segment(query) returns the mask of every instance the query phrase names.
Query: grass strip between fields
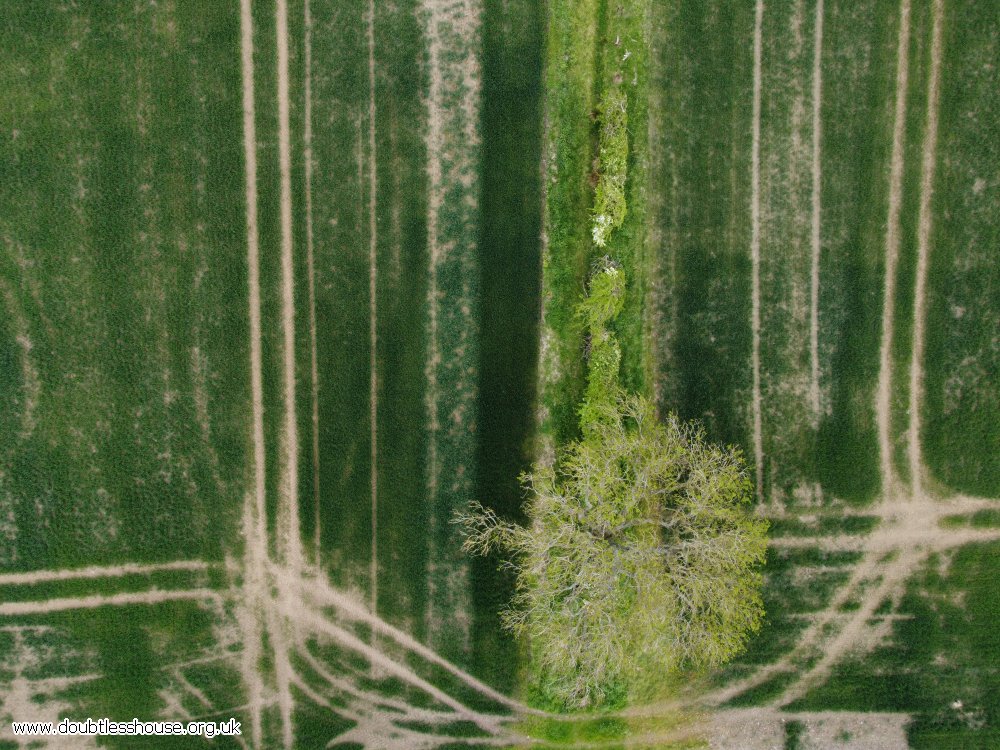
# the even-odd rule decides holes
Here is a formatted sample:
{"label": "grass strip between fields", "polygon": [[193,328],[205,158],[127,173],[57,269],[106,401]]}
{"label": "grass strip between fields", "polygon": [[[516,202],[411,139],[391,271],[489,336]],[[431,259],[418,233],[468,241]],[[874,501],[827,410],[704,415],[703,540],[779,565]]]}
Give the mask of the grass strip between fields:
{"label": "grass strip between fields", "polygon": [[[622,265],[629,281],[625,308],[616,322],[616,332],[622,346],[622,382],[626,390],[649,395],[652,385],[645,324],[645,303],[648,278],[646,243],[646,184],[648,100],[649,95],[648,4],[645,0],[613,3],[603,0],[557,0],[549,6],[546,84],[546,130],[544,138],[545,186],[542,349],[540,367],[540,434],[542,455],[551,455],[554,447],[578,437],[577,411],[585,385],[584,350],[586,332],[575,316],[591,264],[605,254]],[[610,90],[620,90],[627,102],[628,153],[625,188],[627,211],[621,223],[607,238],[604,247],[594,245],[592,209],[601,171],[598,155],[600,103]]]}

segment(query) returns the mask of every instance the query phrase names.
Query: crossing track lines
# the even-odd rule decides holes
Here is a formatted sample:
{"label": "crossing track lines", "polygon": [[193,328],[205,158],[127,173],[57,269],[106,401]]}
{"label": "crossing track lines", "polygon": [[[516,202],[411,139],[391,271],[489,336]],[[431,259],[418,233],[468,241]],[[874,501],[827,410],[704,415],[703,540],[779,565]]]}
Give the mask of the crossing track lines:
{"label": "crossing track lines", "polygon": [[417,675],[413,670],[392,660],[379,650],[365,643],[354,635],[317,614],[299,607],[283,613],[288,617],[300,622],[306,627],[314,632],[328,637],[348,648],[363,655],[375,667],[421,690],[443,705],[447,706],[482,729],[491,733],[496,731],[496,717],[487,716],[474,711]]}
{"label": "crossing track lines", "polygon": [[[319,578],[307,579],[300,584],[303,599],[311,599],[316,605],[333,607],[346,619],[363,623],[380,634],[389,638],[403,648],[445,670],[463,682],[470,688],[499,704],[515,710],[533,712],[525,706],[497,691],[455,665],[430,648],[422,644],[411,636],[387,623],[376,614],[365,610],[363,606],[330,586]],[[288,572],[277,569],[272,571],[279,586],[291,585]]]}
{"label": "crossing track lines", "polygon": [[[1000,507],[1000,500],[957,495],[936,501],[902,498],[887,500],[873,509],[883,520],[874,532],[864,537],[840,537],[851,543],[839,548],[832,547],[830,538],[816,537],[809,546],[834,552],[855,551],[864,553],[862,559],[855,565],[847,582],[836,591],[823,610],[814,613],[813,621],[798,638],[794,647],[777,661],[762,666],[746,678],[727,685],[705,697],[709,705],[720,705],[782,673],[793,672],[798,676],[772,705],[781,706],[791,702],[824,679],[836,663],[853,650],[863,646],[872,629],[869,621],[883,601],[894,599],[917,567],[933,553],[956,548],[972,543],[1000,541],[1000,529],[950,529],[941,527],[941,521],[947,516]],[[797,664],[814,652],[822,652],[822,659],[800,675]],[[840,608],[853,597],[861,600],[858,608],[845,614]],[[774,546],[803,546],[798,539],[777,539]],[[832,624],[846,620],[840,628],[831,628]]]}
{"label": "crossing track lines", "polygon": [[923,398],[926,313],[926,293],[932,223],[932,203],[938,133],[938,114],[940,95],[940,76],[942,49],[943,0],[934,0],[932,8],[932,33],[929,77],[928,81],[926,122],[923,142],[917,241],[917,264],[914,295],[912,346],[910,368],[908,447],[912,495],[917,499],[923,496],[924,467],[921,444],[921,411]]}
{"label": "crossing track lines", "polygon": [[208,601],[217,602],[222,601],[222,596],[217,592],[210,589],[171,590],[154,590],[143,592],[131,592],[108,595],[95,595],[79,597],[69,597],[35,601],[7,602],[0,604],[0,617],[11,617],[42,614],[78,609],[90,609],[107,606],[147,605],[173,601]]}

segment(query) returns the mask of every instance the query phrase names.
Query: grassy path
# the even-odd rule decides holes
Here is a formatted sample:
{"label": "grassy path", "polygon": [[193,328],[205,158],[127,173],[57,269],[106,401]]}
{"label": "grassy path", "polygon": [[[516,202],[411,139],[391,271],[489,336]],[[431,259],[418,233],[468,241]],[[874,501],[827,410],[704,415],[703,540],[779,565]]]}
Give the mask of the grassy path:
{"label": "grassy path", "polygon": [[[654,315],[645,300],[655,294],[648,244],[647,201],[650,176],[648,107],[650,94],[649,7],[644,1],[618,4],[592,0],[578,3],[558,2],[549,7],[546,89],[544,185],[545,195],[542,271],[543,304],[539,361],[539,427],[542,455],[551,456],[555,447],[575,438],[578,432],[577,408],[583,396],[585,336],[583,328],[575,318],[576,306],[582,296],[591,265],[605,254],[623,264],[630,282],[624,310],[616,325],[623,344],[622,378],[627,389],[639,393],[653,393],[656,350],[649,333]],[[627,99],[628,149],[624,224],[613,232],[605,248],[593,245],[591,228],[597,173],[598,102],[610,87],[620,87]]]}
{"label": "grassy path", "polygon": [[810,404],[813,414],[814,426],[818,426],[822,408],[821,402],[819,336],[820,283],[822,192],[822,66],[824,1],[817,0],[814,18],[812,85],[812,174],[810,243],[811,247],[810,294]]}

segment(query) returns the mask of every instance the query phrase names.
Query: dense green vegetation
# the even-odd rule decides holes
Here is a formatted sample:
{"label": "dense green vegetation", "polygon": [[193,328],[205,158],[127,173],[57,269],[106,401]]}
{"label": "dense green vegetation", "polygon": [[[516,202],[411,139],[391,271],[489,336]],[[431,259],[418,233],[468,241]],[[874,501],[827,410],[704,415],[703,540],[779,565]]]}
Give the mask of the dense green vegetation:
{"label": "dense green vegetation", "polygon": [[[480,497],[499,520],[526,523],[539,496],[553,500],[539,528],[560,541],[562,497],[622,493],[620,478],[652,470],[639,445],[693,440],[682,419],[703,423],[705,441],[737,445],[760,476],[758,513],[770,520],[760,630],[730,663],[691,682],[722,708],[763,706],[788,747],[816,744],[819,719],[795,710],[900,711],[914,747],[993,747],[997,740],[995,645],[1000,476],[998,301],[1000,20],[992,0],[845,0],[731,3],[726,0],[302,0],[213,3],[7,2],[0,23],[0,597],[0,749],[22,698],[43,713],[153,716],[253,711],[252,671],[239,663],[254,639],[233,616],[247,598],[248,501],[255,499],[256,416],[261,418],[267,563],[283,563],[278,516],[297,502],[299,540],[322,580],[501,692],[562,709],[573,681],[542,673],[538,636],[520,639],[500,627],[518,572],[462,553],[452,511]],[[427,709],[442,707],[420,687],[372,669],[369,645],[473,708],[496,709],[465,682],[330,609],[310,610],[360,639],[356,650],[310,630],[292,655],[295,746],[323,747],[384,698]],[[599,579],[608,549],[637,569],[664,532],[657,504],[575,516],[573,555]],[[550,743],[625,746],[663,730],[629,718],[539,718],[526,733]],[[279,746],[283,727],[278,659],[283,616],[271,613],[260,638],[264,736],[258,747]],[[581,656],[595,665],[630,651],[651,670],[658,659],[632,647],[645,620],[625,585],[595,604],[633,630]],[[375,724],[452,745],[490,733],[463,720],[439,724],[377,711]],[[611,705],[643,696],[642,670],[595,680],[591,704]],[[622,458],[621,470],[566,477],[604,452]],[[260,358],[254,363],[251,278],[260,277]],[[243,88],[252,77],[255,141],[246,153]],[[293,588],[275,578],[258,595],[262,610]],[[131,571],[130,565],[180,561],[208,567]],[[249,207],[257,211],[258,261],[249,258]],[[202,589],[207,599],[163,603],[159,597]],[[260,371],[262,406],[255,413],[253,375]],[[343,682],[333,689],[307,655]],[[291,280],[283,266],[289,220]]]}
{"label": "dense green vegetation", "polygon": [[597,111],[600,122],[600,130],[598,160],[598,180],[595,192],[595,202],[593,210],[592,241],[596,247],[605,247],[612,232],[622,226],[627,212],[625,190],[627,178],[628,138],[627,97],[618,84],[605,91]]}
{"label": "dense green vegetation", "polygon": [[498,550],[514,557],[509,563],[517,573],[517,593],[504,618],[508,627],[528,640],[536,701],[562,708],[602,707],[649,695],[651,685],[685,669],[719,666],[744,648],[748,635],[759,629],[763,613],[758,568],[764,559],[767,523],[746,513],[752,489],[740,453],[706,444],[703,431],[670,417],[661,425],[648,401],[622,391],[619,375],[621,352],[610,326],[624,305],[625,275],[617,265],[606,259],[594,270],[587,299],[577,308],[589,334],[587,393],[579,410],[582,439],[561,447],[555,466],[540,464],[522,479],[528,495],[528,527],[501,522],[494,512],[479,506],[455,519],[467,528],[466,550],[483,555]]}

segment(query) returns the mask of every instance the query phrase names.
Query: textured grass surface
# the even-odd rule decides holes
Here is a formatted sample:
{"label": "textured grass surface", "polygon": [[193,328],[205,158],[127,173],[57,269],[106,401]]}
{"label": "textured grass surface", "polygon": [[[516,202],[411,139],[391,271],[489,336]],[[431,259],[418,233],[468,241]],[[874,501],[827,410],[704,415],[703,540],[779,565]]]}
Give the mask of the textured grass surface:
{"label": "textured grass surface", "polygon": [[[592,263],[605,254],[624,266],[629,280],[625,309],[615,325],[623,349],[622,384],[631,392],[648,393],[652,387],[648,350],[646,294],[649,283],[646,258],[647,148],[650,47],[647,38],[647,5],[642,2],[615,3],[596,0],[589,2],[556,2],[549,5],[546,82],[545,197],[545,246],[543,256],[543,312],[541,373],[541,433],[544,453],[578,435],[578,409],[584,389],[585,329],[575,317]],[[627,215],[603,249],[593,245],[591,229],[598,164],[599,103],[606,88],[619,84],[627,99],[628,147],[626,194]]]}
{"label": "textured grass surface", "polygon": [[[915,715],[909,741],[927,747],[990,744],[995,720],[962,718],[929,685],[941,669],[964,675],[972,692],[992,689],[988,658],[921,663],[907,645],[935,641],[925,615],[915,615],[911,598],[931,584],[920,571],[927,559],[983,559],[966,541],[993,539],[998,473],[996,420],[974,384],[995,371],[995,303],[983,294],[996,286],[997,263],[984,261],[983,248],[994,246],[997,199],[985,165],[997,162],[990,141],[975,142],[990,130],[983,115],[994,110],[996,17],[977,3],[914,3],[771,2],[737,11],[725,4],[676,2],[656,5],[650,153],[656,382],[661,406],[704,421],[712,438],[737,443],[757,465],[762,512],[772,516],[774,547],[767,566],[767,626],[744,656],[712,680],[730,706],[783,707],[802,730],[794,741],[813,742],[817,716],[794,718],[801,711],[897,711]],[[988,617],[975,611],[970,596],[955,601],[970,623],[947,647],[970,655]],[[974,587],[984,573],[954,564],[942,591]],[[882,696],[902,669],[914,673],[897,700],[864,701],[860,695]],[[873,651],[899,656],[891,671],[864,655]],[[944,502],[968,507],[939,529],[934,519],[946,517]],[[962,493],[989,497],[978,505]]]}
{"label": "textured grass surface", "polygon": [[[660,408],[703,420],[712,439],[736,444],[758,464],[775,543],[768,569],[769,624],[742,660],[706,681],[709,698],[743,685],[726,698],[773,722],[785,706],[789,741],[813,742],[821,720],[803,708],[906,712],[916,747],[995,745],[989,582],[996,579],[996,504],[961,497],[1000,495],[997,310],[997,15],[989,1],[825,0],[820,29],[814,0],[764,4],[760,19],[759,138],[754,146],[755,5],[683,0],[640,2],[440,2],[325,0],[288,3],[288,166],[282,169],[278,2],[252,1],[265,496],[271,557],[286,554],[279,518],[295,495],[306,558],[396,624],[507,691],[517,687],[517,648],[498,630],[495,615],[510,586],[489,564],[469,566],[446,522],[452,507],[474,496],[517,518],[521,497],[514,477],[536,453],[535,418],[550,441],[575,436],[585,339],[571,317],[595,253],[588,240],[597,131],[592,109],[616,74],[629,94],[629,214],[608,252],[631,267],[629,305],[618,322],[628,388],[655,394]],[[0,582],[0,606],[58,607],[0,622],[0,721],[35,690],[51,715],[236,713],[250,721],[236,615],[245,542],[244,503],[255,487],[239,3],[177,3],[7,3],[0,26],[0,574],[106,565],[91,578]],[[294,728],[303,748],[386,718],[351,713],[376,694],[434,707],[409,674],[386,677],[369,668],[372,622],[350,624],[361,645],[332,647],[329,628],[291,659],[306,688],[278,679],[273,622],[261,656],[263,733],[271,745],[283,742],[281,697],[294,694]],[[297,482],[290,490],[282,215],[282,185],[290,186]],[[439,664],[420,664],[416,674],[473,703],[472,688]],[[124,573],[116,565],[181,560],[205,562],[206,569]],[[420,661],[382,633],[374,641],[395,665]],[[302,655],[312,649],[347,682],[336,689]],[[900,86],[901,8],[908,7],[907,80]],[[423,733],[465,730],[404,711]],[[162,596],[205,589],[226,600],[164,601]],[[80,603],[120,594],[134,603],[80,609]],[[889,235],[898,223],[898,257],[889,262]],[[894,153],[900,161],[899,194],[892,198]],[[270,599],[293,588],[272,578]],[[219,661],[172,667],[175,661],[210,657]]]}
{"label": "textured grass surface", "polygon": [[862,660],[847,660],[835,671],[829,682],[805,696],[795,708],[830,710],[836,709],[913,712],[916,718],[907,733],[914,748],[987,747],[997,739],[996,695],[1000,678],[995,637],[996,605],[992,590],[999,560],[997,543],[968,546],[951,555],[932,557],[910,581],[898,610],[903,617],[894,624],[890,640]]}
{"label": "textured grass surface", "polygon": [[235,16],[223,8],[207,14],[179,11],[170,27],[153,9],[140,10],[128,25],[96,7],[89,12],[21,7],[7,15],[1,28],[5,52],[2,167],[5,214],[0,231],[3,399],[0,436],[0,563],[8,570],[196,556],[218,559],[233,542],[245,456],[241,403],[246,397],[246,271],[240,266],[242,222],[238,111],[226,106],[226,91],[238,90],[238,72],[226,43]]}
{"label": "textured grass surface", "polygon": [[1000,416],[995,399],[983,399],[1000,369],[996,335],[998,328],[997,288],[1000,283],[1000,267],[992,250],[1000,240],[996,209],[1000,184],[991,175],[1000,159],[996,113],[1000,107],[998,72],[993,62],[1000,53],[994,17],[990,34],[969,20],[989,17],[988,6],[977,2],[949,2],[944,20],[944,52],[941,105],[939,181],[935,190],[933,248],[929,273],[929,291],[925,420],[926,424],[925,452],[931,475],[944,484],[969,493],[995,496],[1000,490]]}
{"label": "textured grass surface", "polygon": [[[251,2],[253,68],[241,70],[239,2],[209,11],[184,2],[111,9],[97,3],[12,9],[0,25],[5,47],[2,168],[5,201],[0,262],[0,573],[187,558],[237,561],[243,553],[241,508],[254,483],[245,173],[240,86],[252,74],[258,218],[265,520],[272,560],[288,554],[281,516],[295,503],[307,560],[318,562],[336,584],[364,596],[384,617],[509,690],[517,672],[516,648],[499,630],[495,610],[508,589],[491,565],[470,570],[449,523],[451,511],[477,495],[516,515],[516,475],[530,457],[539,287],[541,48],[544,25],[535,3],[314,2],[289,2],[283,24],[278,2]],[[156,628],[141,607],[73,609],[97,598],[206,586],[232,596],[240,575],[231,569],[194,577],[169,572],[2,585],[5,600],[71,610],[31,616],[26,623],[88,623],[94,633],[119,620],[144,639]],[[107,688],[135,694],[121,706],[142,716],[177,710],[158,697],[161,650],[146,651],[130,682],[106,674]],[[190,678],[219,710],[245,703],[247,685],[206,675]],[[283,696],[280,634],[269,631],[260,668],[264,683]],[[263,709],[263,735],[280,743],[285,708],[271,703]],[[328,739],[342,719],[312,713],[301,720]],[[295,389],[290,427],[286,417],[289,350]],[[231,613],[204,611],[208,621],[232,627]],[[291,344],[281,326],[291,299],[294,324]],[[287,27],[288,68],[280,67],[281,28]],[[290,229],[292,283],[282,264]],[[24,652],[3,650],[15,668]],[[90,706],[82,693],[73,710]]]}

